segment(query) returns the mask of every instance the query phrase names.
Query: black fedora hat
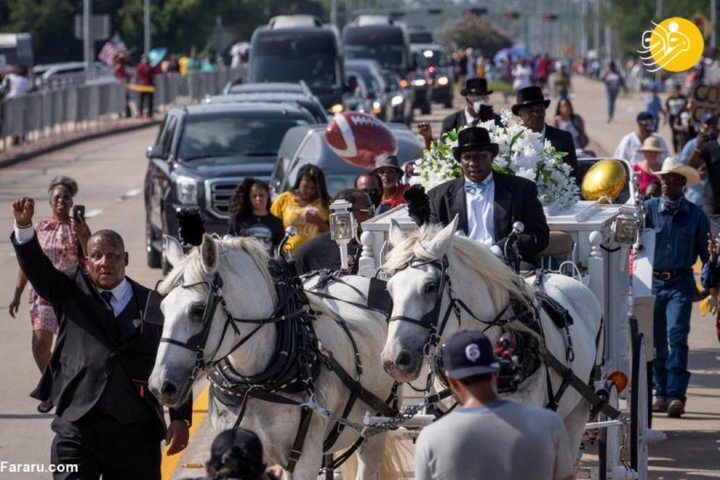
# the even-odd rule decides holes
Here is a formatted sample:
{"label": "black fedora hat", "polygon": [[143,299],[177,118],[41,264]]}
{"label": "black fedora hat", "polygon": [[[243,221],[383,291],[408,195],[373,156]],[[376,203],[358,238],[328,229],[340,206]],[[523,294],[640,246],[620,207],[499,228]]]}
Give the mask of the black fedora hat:
{"label": "black fedora hat", "polygon": [[513,114],[517,115],[519,109],[525,106],[529,106],[543,103],[546,109],[549,105],[551,100],[545,98],[540,87],[534,86],[530,86],[518,90],[515,104],[511,108]]}
{"label": "black fedora hat", "polygon": [[497,155],[499,150],[498,144],[491,142],[489,133],[486,129],[479,127],[469,127],[460,131],[458,135],[458,146],[453,148],[453,155],[458,162],[461,154],[466,151],[473,150],[487,150],[493,153],[493,156]]}
{"label": "black fedora hat", "polygon": [[492,94],[494,92],[491,90],[487,90],[487,82],[485,78],[474,78],[466,80],[465,86],[460,92],[463,97],[469,94],[481,95],[484,96]]}

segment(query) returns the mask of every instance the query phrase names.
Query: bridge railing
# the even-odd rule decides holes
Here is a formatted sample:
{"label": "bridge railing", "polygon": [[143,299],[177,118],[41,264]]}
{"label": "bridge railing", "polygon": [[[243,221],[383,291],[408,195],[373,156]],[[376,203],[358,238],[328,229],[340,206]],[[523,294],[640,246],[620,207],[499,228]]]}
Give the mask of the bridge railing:
{"label": "bridge railing", "polygon": [[[0,148],[7,151],[8,145],[33,142],[68,133],[76,134],[112,126],[117,123],[127,123],[126,113],[129,103],[137,105],[139,94],[128,90],[123,82],[110,82],[82,85],[73,85],[60,89],[39,91],[22,97],[6,98],[0,102]],[[156,110],[161,111],[176,103],[192,103],[201,101],[203,97],[221,93],[224,86],[229,81],[245,77],[245,69],[227,69],[212,72],[192,72],[185,76],[178,73],[169,73],[156,76],[154,102]]]}

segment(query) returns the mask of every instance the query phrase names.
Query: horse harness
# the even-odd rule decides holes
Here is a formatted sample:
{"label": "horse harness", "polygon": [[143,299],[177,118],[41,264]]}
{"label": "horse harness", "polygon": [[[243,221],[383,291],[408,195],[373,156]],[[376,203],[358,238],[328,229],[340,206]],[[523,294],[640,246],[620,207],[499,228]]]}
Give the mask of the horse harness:
{"label": "horse harness", "polygon": [[[567,342],[566,361],[573,361],[574,355],[569,329],[572,319],[567,310],[542,290],[542,272],[538,272],[534,286],[537,301],[529,304],[518,299],[511,298],[506,306],[491,320],[480,320],[462,300],[453,296],[451,280],[447,272],[448,262],[446,255],[441,259],[418,261],[413,256],[400,270],[410,267],[416,268],[425,265],[431,265],[442,273],[433,309],[418,319],[405,316],[390,316],[389,321],[406,321],[422,327],[428,330],[428,338],[423,350],[424,356],[434,356],[435,366],[430,375],[437,374],[444,385],[448,385],[442,366],[442,356],[437,347],[452,313],[460,324],[462,309],[472,318],[484,325],[483,332],[493,327],[500,327],[502,332],[496,345],[496,356],[501,367],[498,379],[498,392],[503,393],[515,392],[520,384],[536,372],[541,366],[545,364],[548,401],[545,407],[556,411],[562,396],[570,385],[590,402],[593,412],[601,411],[612,418],[618,418],[621,414],[600,397],[588,384],[577,377],[572,370],[557,359],[546,347],[540,316],[540,308],[544,310],[556,326],[565,330]],[[560,387],[554,393],[550,377],[550,369],[554,370],[563,379]],[[432,396],[438,401],[451,396],[448,388]],[[450,304],[440,317],[441,305],[446,289]]]}
{"label": "horse harness", "polygon": [[[206,284],[209,292],[202,319],[203,330],[183,343],[164,336],[161,341],[196,352],[196,362],[190,381],[207,368],[212,367],[208,374],[213,394],[226,404],[240,402],[240,412],[234,426],[238,426],[245,415],[248,399],[254,398],[270,402],[302,407],[300,422],[285,469],[292,473],[300,457],[313,413],[321,409],[315,402],[315,383],[323,365],[336,374],[350,393],[341,416],[323,443],[323,451],[329,452],[346,426],[340,422],[348,417],[358,398],[379,414],[396,415],[397,386],[393,387],[390,396],[385,402],[363,387],[359,380],[363,372],[358,347],[346,323],[341,318],[334,318],[349,338],[354,353],[355,367],[354,376],[347,372],[330,351],[321,344],[314,330],[313,322],[318,314],[311,309],[302,285],[285,260],[270,259],[269,266],[279,301],[273,313],[267,318],[255,319],[235,318],[228,310],[222,291],[223,282],[219,274],[215,273],[211,282],[201,282],[190,285],[181,285],[184,289]],[[267,367],[257,375],[245,376],[238,372],[226,357],[214,360],[230,327],[239,336],[238,323],[258,325],[233,345],[230,354],[241,347],[263,326],[270,323],[275,324],[277,333],[274,353]],[[219,304],[226,319],[218,346],[209,358],[205,361],[205,349],[211,323]],[[362,437],[328,468],[336,468],[354,453],[366,439]],[[302,402],[287,395],[307,393],[308,400]]]}

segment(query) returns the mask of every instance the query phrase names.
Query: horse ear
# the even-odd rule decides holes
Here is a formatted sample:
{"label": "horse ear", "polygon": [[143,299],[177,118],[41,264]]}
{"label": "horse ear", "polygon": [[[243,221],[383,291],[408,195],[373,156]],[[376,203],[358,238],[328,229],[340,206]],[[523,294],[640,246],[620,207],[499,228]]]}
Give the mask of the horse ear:
{"label": "horse ear", "polygon": [[183,259],[185,255],[184,254],[183,249],[179,241],[174,237],[169,235],[163,234],[163,246],[165,253],[166,258],[168,262],[171,266],[177,266]]}
{"label": "horse ear", "polygon": [[219,253],[217,244],[213,238],[213,237],[206,233],[203,234],[202,243],[200,247],[202,264],[208,272],[213,272],[217,269],[219,257]]}
{"label": "horse ear", "polygon": [[439,258],[447,254],[454,237],[458,224],[460,218],[456,215],[452,221],[437,234],[430,244],[426,247],[428,251]]}
{"label": "horse ear", "polygon": [[389,232],[389,241],[390,245],[394,247],[397,246],[406,240],[407,238],[400,225],[396,220],[392,219],[391,220]]}

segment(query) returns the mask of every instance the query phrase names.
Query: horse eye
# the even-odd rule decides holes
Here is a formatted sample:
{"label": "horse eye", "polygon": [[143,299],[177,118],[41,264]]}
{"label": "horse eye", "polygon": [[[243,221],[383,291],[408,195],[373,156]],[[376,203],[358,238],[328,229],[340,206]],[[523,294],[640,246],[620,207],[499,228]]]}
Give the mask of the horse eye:
{"label": "horse eye", "polygon": [[191,307],[189,313],[191,317],[199,319],[203,317],[204,311],[204,305],[197,305]]}
{"label": "horse eye", "polygon": [[424,289],[424,293],[432,293],[436,290],[437,286],[435,283],[429,283],[425,285]]}

